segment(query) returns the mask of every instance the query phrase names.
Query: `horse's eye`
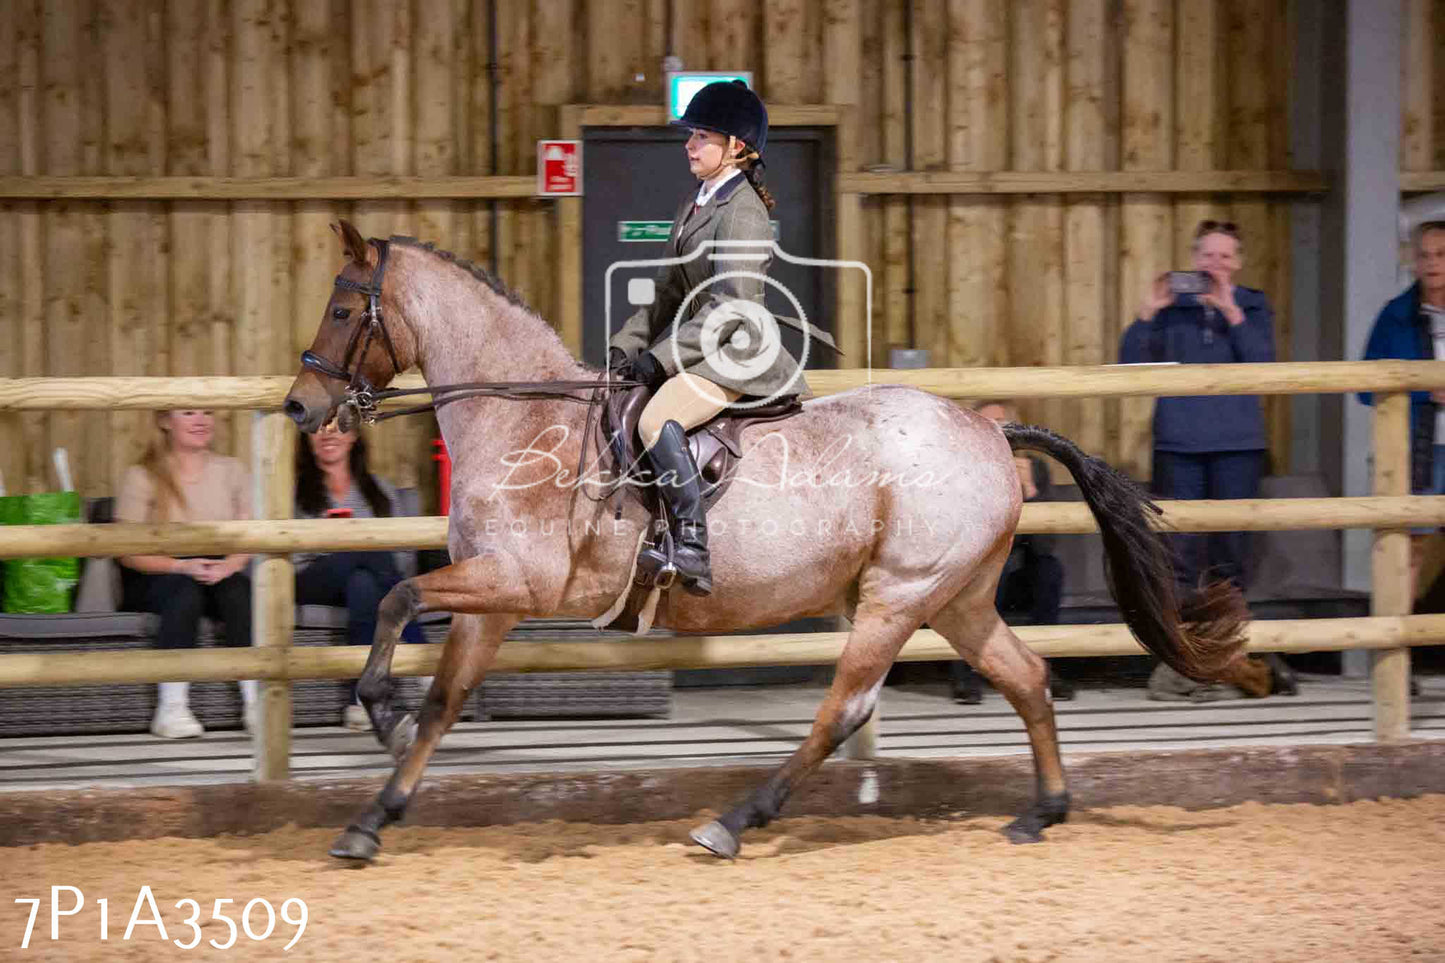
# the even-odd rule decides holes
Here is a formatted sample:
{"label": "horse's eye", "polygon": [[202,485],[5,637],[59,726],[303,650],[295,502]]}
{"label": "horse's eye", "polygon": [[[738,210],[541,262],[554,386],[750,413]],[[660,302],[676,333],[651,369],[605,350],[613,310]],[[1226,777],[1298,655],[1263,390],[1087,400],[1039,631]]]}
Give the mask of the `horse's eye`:
{"label": "horse's eye", "polygon": [[350,309],[342,307],[338,307],[333,310],[333,318],[339,321],[343,321],[347,319],[351,313]]}

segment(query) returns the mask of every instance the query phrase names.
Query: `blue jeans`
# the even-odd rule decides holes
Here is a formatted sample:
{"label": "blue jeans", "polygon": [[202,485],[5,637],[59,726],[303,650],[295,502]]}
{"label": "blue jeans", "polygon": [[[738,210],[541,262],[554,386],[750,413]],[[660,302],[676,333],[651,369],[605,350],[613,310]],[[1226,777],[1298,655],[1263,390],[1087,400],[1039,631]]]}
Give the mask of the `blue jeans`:
{"label": "blue jeans", "polygon": [[[1435,444],[1433,452],[1433,459],[1431,483],[1427,490],[1413,489],[1411,494],[1418,495],[1445,495],[1445,444]],[[1418,535],[1430,535],[1439,530],[1435,527],[1425,527],[1411,528],[1411,534]]]}
{"label": "blue jeans", "polygon": [[[1189,453],[1156,450],[1154,454],[1153,491],[1161,498],[1182,500],[1255,498],[1259,494],[1264,451],[1254,450]],[[1212,579],[1231,579],[1243,590],[1246,576],[1245,561],[1248,550],[1248,534],[1243,532],[1218,532],[1214,533],[1180,533],[1170,536],[1176,555],[1176,576],[1182,601],[1188,600],[1198,588],[1201,576],[1207,575]]]}
{"label": "blue jeans", "polygon": [[[389,552],[336,552],[319,556],[296,575],[296,602],[302,605],[310,604],[344,606],[348,609],[347,640],[350,645],[370,645],[374,641],[379,604],[401,577]],[[424,642],[418,623],[413,621],[403,628],[401,639],[406,642]],[[356,685],[354,680],[351,685],[351,700],[357,702]]]}

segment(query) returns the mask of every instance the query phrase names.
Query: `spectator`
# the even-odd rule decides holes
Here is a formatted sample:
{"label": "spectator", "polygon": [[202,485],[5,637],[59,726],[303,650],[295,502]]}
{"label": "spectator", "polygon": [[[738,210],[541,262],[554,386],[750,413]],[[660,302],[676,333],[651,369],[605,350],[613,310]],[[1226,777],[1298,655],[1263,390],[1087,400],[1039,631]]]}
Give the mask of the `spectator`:
{"label": "spectator", "polygon": [[[1433,360],[1445,358],[1445,219],[1424,221],[1414,231],[1414,283],[1383,307],[1373,324],[1363,359]],[[1445,415],[1445,390],[1411,392],[1411,487],[1414,494],[1445,495],[1445,437],[1441,422]],[[1415,598],[1423,555],[1424,537],[1433,531],[1429,528],[1413,530],[1411,561],[1411,597]],[[1373,405],[1372,393],[1360,393],[1361,402]]]}
{"label": "spectator", "polygon": [[[1242,263],[1242,240],[1234,223],[1205,220],[1197,226],[1193,247],[1194,266],[1208,288],[1201,294],[1175,293],[1171,280],[1177,272],[1162,274],[1148,288],[1137,319],[1124,333],[1119,356],[1122,363],[1226,363],[1274,361],[1272,311],[1263,292],[1233,283]],[[1161,497],[1176,499],[1233,499],[1258,497],[1266,440],[1262,408],[1256,396],[1158,397],[1153,418],[1153,491]],[[1230,579],[1244,589],[1247,535],[1238,533],[1190,533],[1173,535],[1178,555],[1176,573],[1182,602],[1188,603],[1205,576]]]}
{"label": "spectator", "polygon": [[[250,498],[247,472],[238,460],[211,451],[215,421],[210,411],[176,410],[156,415],[157,434],[138,463],[127,470],[121,482],[115,518],[125,522],[200,522],[250,518]],[[159,646],[163,649],[194,648],[202,614],[221,621],[228,646],[251,645],[251,583],[245,570],[250,556],[237,554],[223,557],[176,557],[160,555],[135,555],[120,557],[124,609],[155,613],[160,617]],[[159,683],[157,708],[149,730],[158,737],[175,739],[201,736],[205,730],[189,708],[189,682]],[[241,681],[247,731],[254,729],[257,683]]]}
{"label": "spectator", "polygon": [[[1025,534],[1016,536],[1000,577],[996,593],[996,607],[1001,614],[1024,614],[1033,625],[1055,625],[1059,623],[1064,577],[1063,563],[1053,554],[1053,535]],[[1053,500],[1047,465],[1040,458],[1018,452],[1015,459],[1025,502]],[[967,662],[955,660],[950,663],[953,699],[960,704],[980,704],[981,686],[978,676]],[[1017,413],[1008,403],[995,401],[982,404],[975,410],[1000,424],[1017,420]],[[1050,664],[1050,689],[1055,699],[1070,700],[1074,697],[1073,686],[1058,676]]]}
{"label": "spectator", "polygon": [[[342,432],[333,423],[297,440],[297,518],[340,517],[388,518],[403,509],[395,489],[369,471],[366,442],[356,431]],[[348,610],[347,642],[353,645],[371,645],[375,634],[378,606],[390,589],[401,580],[402,557],[385,551],[295,554],[297,604],[345,606]],[[368,731],[372,725],[357,697],[354,680],[350,703],[343,712],[342,725],[358,731]],[[408,642],[424,641],[415,621],[406,626],[401,637]]]}

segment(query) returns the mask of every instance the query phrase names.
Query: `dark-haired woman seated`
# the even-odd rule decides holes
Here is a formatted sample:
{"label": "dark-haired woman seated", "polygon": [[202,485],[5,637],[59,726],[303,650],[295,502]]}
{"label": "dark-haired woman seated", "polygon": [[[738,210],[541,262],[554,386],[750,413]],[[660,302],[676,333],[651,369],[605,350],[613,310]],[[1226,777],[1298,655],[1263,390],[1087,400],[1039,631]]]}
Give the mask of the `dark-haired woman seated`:
{"label": "dark-haired woman seated", "polygon": [[[342,432],[333,424],[298,439],[296,513],[297,518],[341,517],[390,518],[403,510],[395,489],[368,471],[366,442],[356,431]],[[348,609],[347,642],[353,645],[370,645],[375,635],[378,606],[387,593],[402,578],[399,560],[387,551],[296,554],[296,604],[343,606]],[[354,681],[351,702],[344,711],[342,723],[347,727],[365,732],[372,725],[356,696]],[[402,639],[409,642],[422,642],[419,626],[414,622],[404,628]]]}

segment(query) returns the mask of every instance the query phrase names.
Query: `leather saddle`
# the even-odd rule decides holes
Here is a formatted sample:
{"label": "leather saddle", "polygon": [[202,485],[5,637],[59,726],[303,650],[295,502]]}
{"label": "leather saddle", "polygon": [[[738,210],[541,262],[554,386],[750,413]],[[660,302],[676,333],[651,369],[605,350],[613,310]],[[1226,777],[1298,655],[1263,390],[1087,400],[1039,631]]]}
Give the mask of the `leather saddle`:
{"label": "leather saddle", "polygon": [[[802,411],[802,404],[794,395],[772,403],[748,409],[735,409],[688,432],[689,448],[700,473],[701,492],[705,511],[725,492],[731,483],[736,463],[742,456],[740,437],[742,431],[751,425],[784,420]],[[611,477],[620,478],[626,475],[643,481],[652,475],[637,432],[642,412],[651,394],[645,386],[611,392],[604,404],[598,424],[598,450],[611,452]],[[656,516],[659,510],[655,489],[650,485],[623,485]]]}
{"label": "leather saddle", "polygon": [[[669,560],[661,569],[643,566],[643,555],[636,561],[628,586],[609,611],[592,622],[599,628],[644,633],[650,628],[660,591],[670,588],[677,573],[671,562],[674,547],[656,487],[647,483],[653,475],[649,461],[645,458],[636,427],[651,393],[645,386],[610,391],[601,405],[600,417],[594,422],[595,442],[602,468],[618,490],[625,491],[648,510],[651,520],[642,540]],[[728,489],[742,451],[740,437],[742,430],[750,425],[784,420],[802,411],[802,403],[796,397],[720,416],[688,433],[688,445],[699,470],[704,512]],[[616,512],[620,518],[622,506],[618,501]]]}

